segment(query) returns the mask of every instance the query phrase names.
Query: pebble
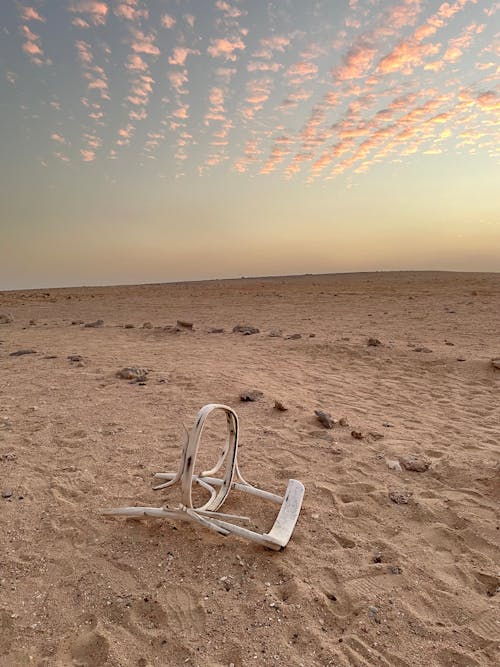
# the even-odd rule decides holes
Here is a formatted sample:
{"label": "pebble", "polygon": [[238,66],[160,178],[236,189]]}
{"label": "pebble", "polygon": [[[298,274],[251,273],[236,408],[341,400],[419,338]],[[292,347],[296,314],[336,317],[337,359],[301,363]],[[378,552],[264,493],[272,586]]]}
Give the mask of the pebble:
{"label": "pebble", "polygon": [[126,367],[116,372],[116,376],[120,378],[129,380],[133,380],[137,382],[143,382],[147,379],[148,369],[132,367]]}
{"label": "pebble", "polygon": [[412,495],[412,492],[405,490],[390,490],[388,495],[391,501],[397,504],[407,504]]}
{"label": "pebble", "polygon": [[153,325],[149,320],[142,325],[143,330],[144,329],[152,329],[153,327]]}
{"label": "pebble", "polygon": [[388,570],[392,574],[398,575],[402,574],[402,570],[401,567],[397,566],[390,566]]}
{"label": "pebble", "polygon": [[273,330],[269,332],[269,337],[282,337],[283,335],[281,330]]}
{"label": "pebble", "polygon": [[381,563],[382,561],[382,554],[378,552],[373,556],[373,562],[376,563]]}
{"label": "pebble", "polygon": [[104,325],[104,320],[100,319],[96,320],[96,321],[84,324],[84,327],[87,328],[95,328],[100,327]]}
{"label": "pebble", "polygon": [[239,324],[234,327],[233,328],[232,332],[235,333],[241,333],[244,335],[250,335],[259,333],[261,331],[257,328],[252,326],[246,325],[241,325]]}
{"label": "pebble", "polygon": [[29,322],[30,327],[31,326],[35,326],[37,323],[37,321],[33,319],[32,318]]}
{"label": "pebble", "polygon": [[0,324],[9,324],[13,322],[14,320],[12,316],[8,314],[0,314]]}
{"label": "pebble", "polygon": [[80,355],[76,354],[74,355],[70,355],[66,358],[70,361],[73,362],[81,362],[83,361],[83,357]]}
{"label": "pebble", "polygon": [[7,499],[12,497],[13,493],[14,492],[10,489],[4,489],[6,490],[2,491],[2,498]]}
{"label": "pebble", "polygon": [[295,334],[288,335],[284,338],[287,340],[297,340],[302,338],[302,335],[299,333],[293,333]]}
{"label": "pebble", "polygon": [[382,425],[383,427],[388,428],[394,427],[394,424],[393,424],[389,422],[383,422]]}
{"label": "pebble", "polygon": [[240,400],[246,402],[254,402],[259,400],[264,396],[263,392],[262,392],[258,390],[248,390],[250,391],[242,392],[240,395]]}
{"label": "pebble", "polygon": [[380,340],[379,339],[370,337],[367,342],[367,345],[370,346],[381,346],[382,344]]}
{"label": "pebble", "polygon": [[80,325],[84,324],[84,321],[82,320],[73,320],[71,323],[71,325]]}
{"label": "pebble", "polygon": [[496,358],[493,358],[491,361],[491,365],[494,367],[492,368],[499,369],[500,371],[500,357]]}
{"label": "pebble", "polygon": [[417,472],[424,472],[428,470],[430,466],[430,462],[422,458],[412,455],[407,456],[399,457],[400,464],[405,468],[405,470]]}
{"label": "pebble", "polygon": [[392,460],[388,459],[387,458],[386,463],[389,469],[399,472],[402,472],[402,468],[400,462],[397,460]]}
{"label": "pebble", "polygon": [[208,333],[211,334],[220,334],[225,332],[224,328],[220,328],[212,327],[208,329]]}
{"label": "pebble", "polygon": [[351,432],[351,436],[356,439],[360,440],[364,438],[364,434],[360,431],[352,430]]}
{"label": "pebble", "polygon": [[21,349],[11,353],[10,354],[9,356],[19,356],[31,354],[36,354],[36,351],[32,349]]}
{"label": "pebble", "polygon": [[130,323],[129,324],[125,324],[124,327],[126,329],[131,329],[135,328],[135,325]]}
{"label": "pebble", "polygon": [[186,321],[182,320],[177,320],[176,326],[180,329],[183,330],[193,330],[193,323],[191,322]]}
{"label": "pebble", "polygon": [[337,422],[332,418],[330,414],[320,410],[315,410],[314,412],[319,421],[324,427],[329,429],[333,428],[334,424]]}
{"label": "pebble", "polygon": [[458,357],[457,360],[459,362],[465,362],[466,360],[466,358],[462,357]]}
{"label": "pebble", "polygon": [[339,421],[339,425],[343,427],[348,427],[349,425],[349,423],[346,417],[341,417]]}
{"label": "pebble", "polygon": [[416,347],[412,350],[415,352],[427,353],[431,353],[433,351],[429,348],[421,346],[417,347]]}
{"label": "pebble", "polygon": [[18,459],[17,458],[16,454],[12,452],[8,452],[0,455],[0,461],[3,462],[14,462]]}
{"label": "pebble", "polygon": [[376,432],[369,432],[369,436],[373,438],[375,440],[380,440],[384,438],[384,435],[380,433]]}
{"label": "pebble", "polygon": [[278,410],[283,412],[288,410],[288,408],[285,404],[278,400],[276,400],[274,404],[274,408]]}

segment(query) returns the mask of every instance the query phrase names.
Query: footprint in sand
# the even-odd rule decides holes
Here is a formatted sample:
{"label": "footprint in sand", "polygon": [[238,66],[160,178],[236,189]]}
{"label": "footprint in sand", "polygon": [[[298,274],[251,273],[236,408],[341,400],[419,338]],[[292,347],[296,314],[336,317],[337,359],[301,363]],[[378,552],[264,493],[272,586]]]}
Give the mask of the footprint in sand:
{"label": "footprint in sand", "polygon": [[59,663],[61,666],[70,664],[76,667],[99,667],[107,664],[109,656],[109,643],[105,636],[96,630],[92,630],[81,634],[75,638],[70,639]]}

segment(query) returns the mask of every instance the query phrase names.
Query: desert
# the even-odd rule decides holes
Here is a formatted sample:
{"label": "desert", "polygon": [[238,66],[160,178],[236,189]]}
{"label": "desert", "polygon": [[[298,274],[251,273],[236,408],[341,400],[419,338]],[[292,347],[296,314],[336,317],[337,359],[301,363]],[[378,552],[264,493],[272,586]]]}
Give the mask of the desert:
{"label": "desert", "polygon": [[[469,667],[494,665],[500,642],[499,575],[499,371],[491,361],[500,356],[500,275],[490,273],[390,272],[257,278],[114,287],[86,287],[0,292],[0,489],[1,493],[0,666],[148,666],[152,665],[234,667],[253,665],[299,666]],[[290,543],[276,553],[233,536],[221,537],[188,522],[102,517],[100,509],[130,504],[161,506],[168,493],[153,490],[153,473],[177,468],[184,429],[189,429],[200,407],[213,401],[230,405],[238,414],[241,428],[239,462],[246,479],[263,489],[282,494],[290,477],[303,481],[306,490],[302,509]],[[234,493],[228,508],[251,516],[254,528],[268,530],[275,510],[263,502]],[[215,458],[225,431],[215,417],[206,433],[200,465]],[[142,369],[138,376],[117,373],[123,369]]]}

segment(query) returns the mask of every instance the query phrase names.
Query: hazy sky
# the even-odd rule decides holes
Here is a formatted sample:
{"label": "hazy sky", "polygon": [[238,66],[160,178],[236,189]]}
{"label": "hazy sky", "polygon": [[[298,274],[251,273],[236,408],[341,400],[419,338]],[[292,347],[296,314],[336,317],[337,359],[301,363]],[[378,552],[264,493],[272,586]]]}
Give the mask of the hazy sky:
{"label": "hazy sky", "polygon": [[500,95],[500,4],[491,0],[275,0],[0,0],[0,289],[64,285],[148,282],[230,276],[418,268],[500,271]]}

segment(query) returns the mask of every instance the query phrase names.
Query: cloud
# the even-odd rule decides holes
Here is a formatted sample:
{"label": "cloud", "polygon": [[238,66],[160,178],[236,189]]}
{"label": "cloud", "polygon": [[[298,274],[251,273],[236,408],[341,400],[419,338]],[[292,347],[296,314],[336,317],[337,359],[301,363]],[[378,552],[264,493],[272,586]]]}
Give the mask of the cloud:
{"label": "cloud", "polygon": [[79,60],[82,64],[89,65],[92,63],[93,59],[90,49],[90,45],[82,40],[78,40],[75,45],[77,50]]}
{"label": "cloud", "polygon": [[64,144],[66,143],[66,140],[59,134],[55,132],[51,134],[51,139],[57,142],[57,143]]}
{"label": "cloud", "polygon": [[174,70],[167,72],[167,77],[170,83],[177,93],[181,95],[188,92],[184,85],[188,83],[188,78],[187,69],[181,70]]}
{"label": "cloud", "polygon": [[199,55],[199,51],[190,48],[182,47],[174,47],[172,54],[168,59],[168,63],[172,65],[184,66],[188,55]]}
{"label": "cloud", "polygon": [[315,78],[318,72],[318,66],[314,63],[306,61],[299,61],[290,66],[286,72],[286,77],[291,85],[302,85],[303,82]]}
{"label": "cloud", "polygon": [[155,39],[155,35],[151,34],[147,35],[139,30],[134,30],[132,34],[133,34],[133,40],[131,44],[132,50],[137,53],[141,53],[158,56],[160,55],[160,50],[154,43]]}
{"label": "cloud", "polygon": [[142,59],[140,55],[136,54],[130,54],[128,57],[128,61],[125,66],[128,70],[133,71],[138,71],[142,72],[147,70],[148,66],[146,62]]}
{"label": "cloud", "polygon": [[377,49],[369,45],[363,44],[358,44],[350,48],[344,59],[343,64],[333,71],[334,76],[341,81],[361,78],[367,76],[372,66],[373,61],[377,53]]}
{"label": "cloud", "polygon": [[114,12],[116,16],[123,18],[130,21],[136,21],[142,19],[142,18],[147,19],[149,15],[149,11],[146,9],[137,9],[137,0],[125,0],[124,2],[120,2],[117,6],[115,6]]}
{"label": "cloud", "polygon": [[385,74],[398,71],[401,71],[405,74],[411,74],[415,68],[423,65],[425,58],[435,55],[440,51],[441,45],[437,44],[427,43],[423,44],[415,41],[402,41],[396,46],[392,52],[383,58],[378,65],[378,70]]}
{"label": "cloud", "polygon": [[246,89],[247,93],[245,101],[248,106],[242,110],[242,114],[246,119],[250,119],[254,117],[256,112],[262,109],[270,94],[273,84],[273,80],[269,78],[260,78],[262,79],[251,80],[247,82]]}
{"label": "cloud", "polygon": [[45,57],[39,42],[40,42],[40,37],[36,34],[32,32],[28,26],[24,25],[21,28],[23,34],[25,38],[25,41],[22,46],[23,51],[27,53],[31,61],[38,66],[47,65],[51,64],[51,60]]}
{"label": "cloud", "polygon": [[209,54],[214,58],[219,57],[223,57],[227,60],[232,61],[236,61],[237,57],[236,51],[243,50],[245,49],[245,45],[240,38],[219,38],[219,39],[210,39],[210,45],[207,50]]}
{"label": "cloud", "polygon": [[33,20],[42,22],[46,22],[46,19],[40,15],[36,9],[32,7],[22,7],[22,11],[21,16],[22,20],[27,21],[33,21]]}
{"label": "cloud", "polygon": [[176,23],[176,19],[173,17],[167,14],[163,14],[161,17],[161,22],[162,26],[168,29],[170,29],[174,27]]}
{"label": "cloud", "polygon": [[107,15],[109,10],[108,5],[104,2],[93,0],[74,0],[68,8],[70,12],[77,13],[85,15],[88,20],[96,26],[106,24]]}

